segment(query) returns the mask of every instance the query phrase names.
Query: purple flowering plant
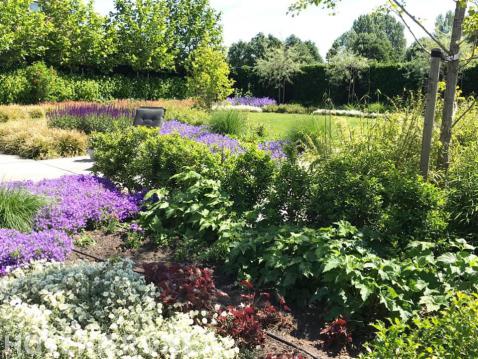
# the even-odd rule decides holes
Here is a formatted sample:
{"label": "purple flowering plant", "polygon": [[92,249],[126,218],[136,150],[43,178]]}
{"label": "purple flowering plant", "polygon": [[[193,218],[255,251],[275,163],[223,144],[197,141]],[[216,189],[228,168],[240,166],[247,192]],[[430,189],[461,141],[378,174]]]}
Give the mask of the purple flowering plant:
{"label": "purple flowering plant", "polygon": [[269,105],[275,105],[277,104],[276,100],[273,99],[268,97],[260,97],[262,98],[256,97],[245,96],[243,97],[231,97],[226,100],[232,105],[244,105],[248,106],[261,107],[261,108]]}
{"label": "purple flowering plant", "polygon": [[54,230],[50,230],[28,233],[23,233],[15,230],[7,229],[0,229],[0,277],[5,275],[15,269],[26,265],[32,261],[37,260],[60,261],[64,261],[71,251],[73,247],[72,239],[63,231]]}
{"label": "purple flowering plant", "polygon": [[74,233],[78,231],[109,220],[115,220],[122,221],[135,215],[139,210],[139,205],[141,198],[140,194],[135,195],[125,194],[113,185],[109,180],[92,176],[79,175],[75,176],[66,176],[56,179],[49,179],[36,182],[27,181],[10,183],[9,186],[23,188],[34,194],[42,195],[49,199],[49,203],[39,211],[35,219],[34,226],[35,230],[40,230],[54,229]]}

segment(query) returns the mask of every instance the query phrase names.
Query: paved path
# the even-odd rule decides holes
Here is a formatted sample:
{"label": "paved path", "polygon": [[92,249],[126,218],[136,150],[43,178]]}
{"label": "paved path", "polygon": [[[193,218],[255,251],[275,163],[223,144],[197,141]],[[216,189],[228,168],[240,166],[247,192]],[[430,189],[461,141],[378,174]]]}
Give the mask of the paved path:
{"label": "paved path", "polygon": [[23,159],[17,156],[0,154],[0,181],[25,180],[30,180],[37,181],[42,179],[57,178],[65,175],[82,174],[88,174],[94,162],[88,157],[84,157],[62,158],[58,159],[37,161],[28,159]]}

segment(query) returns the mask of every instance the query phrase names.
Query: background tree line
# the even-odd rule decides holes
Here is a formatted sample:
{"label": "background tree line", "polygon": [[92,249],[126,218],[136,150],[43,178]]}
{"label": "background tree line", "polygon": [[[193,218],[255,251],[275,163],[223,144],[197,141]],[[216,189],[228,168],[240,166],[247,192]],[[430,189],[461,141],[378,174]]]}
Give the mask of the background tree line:
{"label": "background tree line", "polygon": [[73,0],[39,0],[32,6],[32,0],[1,0],[0,5],[0,65],[4,71],[26,66],[40,60],[58,69],[76,72],[85,72],[106,73],[116,70],[139,72],[177,72],[182,73],[187,66],[188,58],[199,46],[221,49],[222,43],[222,29],[220,23],[220,14],[211,7],[208,0],[114,0],[114,10],[107,16],[102,16],[94,10],[93,1]]}

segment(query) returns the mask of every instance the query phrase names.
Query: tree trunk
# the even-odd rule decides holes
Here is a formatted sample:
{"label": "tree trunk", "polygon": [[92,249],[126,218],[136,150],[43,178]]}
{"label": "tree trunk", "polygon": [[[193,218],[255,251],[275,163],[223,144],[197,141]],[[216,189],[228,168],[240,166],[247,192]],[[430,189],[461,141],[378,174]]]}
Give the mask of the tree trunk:
{"label": "tree trunk", "polygon": [[463,29],[463,24],[467,6],[467,2],[463,1],[457,1],[456,6],[453,26],[450,44],[450,57],[447,64],[446,84],[446,88],[444,96],[444,104],[441,128],[440,139],[442,146],[439,156],[438,163],[439,168],[447,170],[450,163],[450,149],[452,133],[452,129],[454,110],[454,106],[458,76],[460,52],[460,45]]}

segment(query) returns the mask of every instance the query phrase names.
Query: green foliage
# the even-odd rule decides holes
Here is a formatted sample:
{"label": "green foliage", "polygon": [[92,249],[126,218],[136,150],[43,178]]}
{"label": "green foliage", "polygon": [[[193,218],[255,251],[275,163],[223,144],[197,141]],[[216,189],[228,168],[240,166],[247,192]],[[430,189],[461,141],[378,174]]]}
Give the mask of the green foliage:
{"label": "green foliage", "polygon": [[234,203],[234,209],[240,213],[252,210],[255,206],[260,204],[267,196],[274,173],[276,168],[276,164],[266,152],[250,147],[243,153],[235,157],[230,159],[229,168],[226,172],[224,183],[224,190],[227,192]]}
{"label": "green foliage", "polygon": [[443,191],[431,184],[424,182],[420,177],[399,170],[389,161],[379,154],[350,154],[336,157],[319,165],[313,178],[311,198],[311,205],[308,212],[309,220],[319,226],[325,226],[340,220],[346,220],[359,227],[367,227],[384,235],[388,245],[406,246],[408,238],[412,237],[418,239],[430,238],[446,229],[446,214],[444,210],[445,199]]}
{"label": "green foliage", "polygon": [[26,101],[30,103],[36,103],[51,100],[54,89],[55,84],[57,81],[57,75],[56,71],[52,68],[47,67],[43,62],[37,62],[26,69],[25,76],[26,79],[30,85],[28,93],[26,95]]}
{"label": "green foliage", "polygon": [[164,98],[184,98],[186,94],[186,84],[184,79],[177,77],[162,77],[148,76],[130,77],[122,75],[100,76],[91,76],[70,75],[58,73],[40,62],[31,67],[0,75],[0,103],[31,103],[41,101],[49,101],[53,102],[71,100],[98,101],[129,98],[134,99],[147,99],[152,100]]}
{"label": "green foliage", "polygon": [[212,107],[213,103],[224,100],[233,92],[232,88],[233,82],[229,77],[230,70],[222,51],[207,46],[201,45],[189,56],[187,69],[188,71],[187,82],[188,92],[192,97],[196,98],[201,106],[208,109]]}
{"label": "green foliage", "polygon": [[266,222],[277,224],[287,223],[297,225],[307,223],[307,210],[310,206],[311,184],[312,177],[309,169],[305,168],[295,161],[286,161],[280,165],[280,169],[276,173],[271,184],[271,188],[269,192],[268,201],[265,207]]}
{"label": "green foliage", "polygon": [[354,22],[351,30],[340,36],[333,44],[327,55],[328,60],[345,50],[372,60],[385,61],[401,61],[405,52],[406,40],[404,34],[404,27],[396,18],[389,14],[380,11],[376,11],[369,14],[359,16]]}
{"label": "green foliage", "polygon": [[476,257],[473,253],[474,249],[463,240],[451,241],[447,246],[451,252],[439,252],[437,244],[424,242],[412,242],[400,255],[396,254],[391,258],[382,257],[374,251],[356,228],[345,222],[341,222],[334,228],[313,229],[290,227],[266,228],[260,232],[251,232],[245,235],[243,240],[232,250],[229,262],[229,267],[254,279],[260,286],[277,288],[288,300],[303,303],[315,303],[325,310],[325,316],[332,319],[342,314],[357,320],[371,321],[389,316],[406,319],[421,312],[434,312],[447,305],[453,294],[453,290],[475,290],[477,261]]}
{"label": "green foliage", "polygon": [[212,132],[221,134],[226,135],[230,135],[238,137],[244,136],[247,132],[248,128],[247,113],[236,111],[228,110],[223,111],[216,111],[212,113],[209,122],[209,127]]}
{"label": "green foliage", "polygon": [[194,125],[205,125],[209,123],[210,114],[203,110],[195,108],[188,108],[176,107],[169,108],[168,106],[165,116],[165,120],[172,120],[174,119],[186,123]]}
{"label": "green foliage", "polygon": [[450,172],[448,181],[449,187],[449,192],[447,205],[451,215],[451,227],[463,235],[475,235],[478,231],[478,147],[475,143],[463,151],[457,159]]}
{"label": "green foliage", "polygon": [[299,53],[293,48],[280,47],[269,50],[265,57],[265,58],[258,60],[254,68],[255,71],[264,82],[273,87],[279,90],[279,100],[285,102],[285,85],[288,83],[293,83],[293,76],[301,72],[302,61],[299,57]]}
{"label": "green foliage", "polygon": [[11,189],[3,187],[0,187],[0,228],[6,228],[13,229],[24,232],[30,232],[33,226],[35,217],[39,210],[47,204],[45,198],[32,194],[22,189]]}
{"label": "green foliage", "polygon": [[469,295],[458,293],[451,306],[435,316],[425,317],[415,317],[412,325],[398,319],[391,321],[390,325],[380,322],[374,325],[377,330],[377,337],[368,347],[368,352],[361,358],[398,358],[403,359],[426,358],[440,358],[447,359],[471,357],[478,357],[478,340],[476,334],[478,327],[477,321],[478,311],[478,295]]}
{"label": "green foliage", "polygon": [[129,65],[134,71],[147,70],[159,71],[173,68],[174,64],[174,59],[173,50],[174,44],[168,27],[169,15],[169,10],[165,1],[157,1],[147,0],[143,1],[121,0],[115,0],[115,9],[110,20],[111,25],[114,29],[114,41],[118,49],[118,64],[123,65]]}
{"label": "green foliage", "polygon": [[187,170],[170,178],[178,185],[175,189],[169,191],[165,189],[153,190],[148,193],[145,198],[145,208],[140,215],[140,222],[156,243],[161,244],[170,244],[180,248],[180,252],[188,258],[199,255],[208,256],[204,252],[212,254],[218,248],[212,248],[217,241],[228,241],[234,234],[234,230],[238,225],[233,219],[231,212],[232,203],[226,195],[221,192],[221,185],[219,181],[210,179],[192,170]]}
{"label": "green foliage", "polygon": [[269,50],[283,46],[287,48],[294,48],[298,54],[298,56],[302,62],[307,64],[322,63],[323,61],[315,43],[308,41],[303,41],[294,35],[291,35],[283,42],[277,38],[270,34],[267,36],[262,33],[258,33],[249,41],[240,41],[232,44],[229,49],[228,54],[228,60],[231,67],[236,68],[245,66],[254,67],[259,59],[263,59]]}
{"label": "green foliage", "polygon": [[178,135],[158,135],[157,130],[141,127],[130,127],[107,133],[95,133],[90,140],[90,144],[94,151],[95,160],[94,171],[102,174],[124,187],[131,189],[156,188],[162,186],[174,185],[174,179],[170,178],[183,171],[187,166],[199,172],[203,169],[208,170],[211,178],[218,178],[222,177],[221,156],[210,152],[208,147],[189,139],[183,138]]}

